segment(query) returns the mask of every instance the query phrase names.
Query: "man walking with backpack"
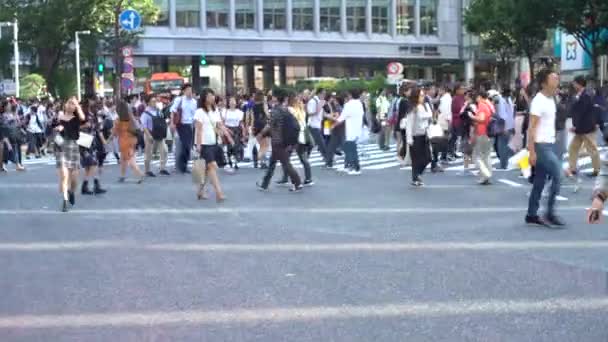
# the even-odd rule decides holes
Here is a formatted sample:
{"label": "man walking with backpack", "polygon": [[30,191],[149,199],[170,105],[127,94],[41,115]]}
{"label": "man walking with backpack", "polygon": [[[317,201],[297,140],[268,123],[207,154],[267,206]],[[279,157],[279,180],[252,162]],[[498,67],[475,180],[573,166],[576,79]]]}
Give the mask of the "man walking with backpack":
{"label": "man walking with backpack", "polygon": [[145,150],[144,149],[145,159],[144,164],[146,177],[157,177],[151,170],[150,166],[153,156],[153,151],[158,150],[160,154],[160,174],[167,176],[171,174],[166,170],[167,158],[167,147],[165,143],[165,139],[167,135],[167,124],[164,117],[157,107],[157,98],[152,95],[146,100],[147,106],[144,112],[141,116],[141,125],[144,132]]}
{"label": "man walking with backpack", "polygon": [[290,191],[295,192],[301,191],[303,187],[301,180],[297,172],[291,163],[290,159],[291,149],[298,144],[298,139],[300,130],[300,126],[297,120],[288,110],[285,103],[289,95],[286,90],[280,88],[273,90],[273,95],[278,99],[278,105],[274,107],[271,114],[270,123],[264,128],[260,134],[264,135],[270,132],[272,149],[270,163],[262,182],[256,184],[259,190],[266,191],[272,178],[277,162],[280,162],[283,169],[284,174],[288,175],[293,185]]}

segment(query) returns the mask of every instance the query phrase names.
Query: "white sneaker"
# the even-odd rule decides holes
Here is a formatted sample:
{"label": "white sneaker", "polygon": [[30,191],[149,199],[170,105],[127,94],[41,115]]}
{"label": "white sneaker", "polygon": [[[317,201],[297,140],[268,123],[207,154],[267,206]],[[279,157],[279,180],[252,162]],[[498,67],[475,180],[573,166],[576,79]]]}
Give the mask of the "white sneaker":
{"label": "white sneaker", "polygon": [[348,175],[361,175],[361,171],[358,171],[352,170],[348,172]]}
{"label": "white sneaker", "polygon": [[339,167],[335,169],[337,172],[341,173],[345,173],[349,172],[349,170],[344,168],[345,167]]}

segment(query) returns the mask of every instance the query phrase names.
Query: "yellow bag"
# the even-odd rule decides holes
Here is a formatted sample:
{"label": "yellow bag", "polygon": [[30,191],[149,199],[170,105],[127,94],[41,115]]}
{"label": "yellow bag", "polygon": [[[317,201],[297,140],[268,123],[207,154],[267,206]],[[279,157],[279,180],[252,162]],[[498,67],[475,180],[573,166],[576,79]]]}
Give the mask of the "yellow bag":
{"label": "yellow bag", "polygon": [[206,175],[206,164],[204,160],[202,159],[196,159],[193,161],[192,172],[192,180],[195,185],[199,185],[204,184]]}

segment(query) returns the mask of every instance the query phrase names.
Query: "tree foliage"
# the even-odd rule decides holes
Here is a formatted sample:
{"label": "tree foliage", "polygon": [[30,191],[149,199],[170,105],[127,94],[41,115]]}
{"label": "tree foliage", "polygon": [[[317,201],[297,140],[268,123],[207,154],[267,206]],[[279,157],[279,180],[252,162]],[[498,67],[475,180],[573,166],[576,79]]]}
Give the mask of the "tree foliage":
{"label": "tree foliage", "polygon": [[16,17],[19,21],[20,44],[31,47],[38,58],[42,75],[49,80],[49,89],[52,93],[55,89],[54,75],[57,69],[68,60],[64,57],[70,54],[70,46],[74,40],[75,31],[90,30],[93,34],[93,38],[107,37],[108,32],[112,29],[116,20],[116,9],[134,8],[141,12],[146,22],[152,22],[157,19],[158,11],[153,0],[16,0],[0,0],[0,21],[11,21]]}
{"label": "tree foliage", "polygon": [[44,77],[38,74],[30,74],[20,79],[20,95],[22,98],[29,99],[37,97],[41,94],[46,87],[46,82]]}
{"label": "tree foliage", "polygon": [[554,0],[555,11],[553,15],[556,25],[575,37],[584,50],[592,57],[593,67],[593,73],[595,74],[597,70],[597,60],[600,55],[608,53],[608,1],[604,0]]}
{"label": "tree foliage", "polygon": [[547,31],[554,27],[551,14],[552,7],[551,2],[544,0],[474,0],[465,13],[464,21],[467,30],[471,33],[479,36],[485,49],[496,54],[502,63],[508,63],[508,59],[519,56],[524,56],[529,59],[531,67],[533,67],[533,57],[542,47],[547,37]]}

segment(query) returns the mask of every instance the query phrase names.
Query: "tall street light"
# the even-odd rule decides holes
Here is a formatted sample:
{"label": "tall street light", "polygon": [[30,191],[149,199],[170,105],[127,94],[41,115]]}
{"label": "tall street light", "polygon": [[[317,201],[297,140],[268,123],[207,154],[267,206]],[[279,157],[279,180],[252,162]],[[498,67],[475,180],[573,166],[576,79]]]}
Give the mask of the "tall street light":
{"label": "tall street light", "polygon": [[1,22],[0,27],[5,26],[13,26],[13,35],[14,55],[15,67],[14,65],[15,88],[15,93],[16,97],[20,97],[20,83],[19,76],[20,78],[19,72],[20,60],[18,40],[18,20],[15,18],[14,22]]}
{"label": "tall street light", "polygon": [[79,36],[80,34],[85,35],[90,35],[91,32],[88,30],[84,30],[86,31],[76,31],[75,34],[75,47],[76,61],[77,83],[77,97],[80,102],[81,99],[81,88],[80,55],[80,45]]}

